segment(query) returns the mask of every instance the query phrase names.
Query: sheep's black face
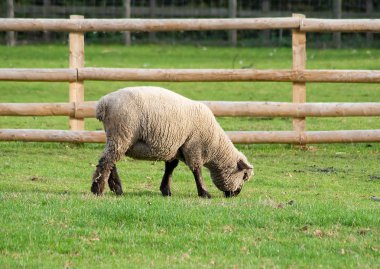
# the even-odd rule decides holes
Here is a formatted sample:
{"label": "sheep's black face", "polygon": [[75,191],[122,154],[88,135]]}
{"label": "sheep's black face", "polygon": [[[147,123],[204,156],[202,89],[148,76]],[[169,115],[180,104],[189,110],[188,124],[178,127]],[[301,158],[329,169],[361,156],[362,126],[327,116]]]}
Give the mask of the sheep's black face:
{"label": "sheep's black face", "polygon": [[253,177],[253,167],[247,160],[244,155],[241,154],[238,160],[233,162],[229,167],[222,169],[224,170],[212,169],[210,170],[212,179],[217,188],[223,192],[225,197],[232,197],[236,196],[240,193],[245,182],[249,180],[252,175]]}
{"label": "sheep's black face", "polygon": [[234,191],[224,191],[224,194],[226,198],[237,196],[241,191],[241,188],[238,189]]}

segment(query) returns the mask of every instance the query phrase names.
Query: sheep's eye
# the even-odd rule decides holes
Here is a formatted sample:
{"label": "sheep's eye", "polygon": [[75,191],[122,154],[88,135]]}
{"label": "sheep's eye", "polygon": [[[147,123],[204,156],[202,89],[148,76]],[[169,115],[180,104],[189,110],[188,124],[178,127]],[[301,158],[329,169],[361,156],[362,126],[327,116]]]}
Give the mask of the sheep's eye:
{"label": "sheep's eye", "polygon": [[247,180],[248,178],[248,173],[246,172],[244,172],[244,175],[243,180]]}

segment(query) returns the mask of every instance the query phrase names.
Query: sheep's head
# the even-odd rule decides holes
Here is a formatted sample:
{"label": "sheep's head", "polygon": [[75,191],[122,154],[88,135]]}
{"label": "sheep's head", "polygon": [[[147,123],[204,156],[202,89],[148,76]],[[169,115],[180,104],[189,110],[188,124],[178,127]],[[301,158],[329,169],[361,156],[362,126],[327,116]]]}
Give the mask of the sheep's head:
{"label": "sheep's head", "polygon": [[223,191],[226,197],[237,196],[240,192],[244,183],[249,180],[252,175],[254,174],[253,167],[247,160],[245,156],[241,153],[239,153],[239,158],[226,167],[223,167],[223,169],[210,169],[211,177],[214,183],[219,190]]}

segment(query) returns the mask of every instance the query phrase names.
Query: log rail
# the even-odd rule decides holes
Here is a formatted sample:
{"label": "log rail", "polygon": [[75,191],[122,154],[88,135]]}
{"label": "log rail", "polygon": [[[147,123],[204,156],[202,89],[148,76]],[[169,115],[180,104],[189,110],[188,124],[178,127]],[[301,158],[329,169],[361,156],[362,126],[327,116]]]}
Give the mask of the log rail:
{"label": "log rail", "polygon": [[[380,142],[380,130],[341,130],[339,131],[311,131],[303,132],[302,135],[294,131],[226,131],[227,134],[233,143],[244,144],[261,143],[270,144],[274,143],[283,144],[307,144],[330,143],[347,143],[370,142]],[[4,141],[47,142],[71,142],[82,143],[86,142],[95,143],[104,143],[106,139],[104,131],[76,131],[54,130],[42,130],[20,129],[0,129],[0,140]]]}
{"label": "log rail", "polygon": [[244,69],[240,70],[234,69],[151,69],[129,68],[97,68],[85,67],[83,68],[51,68],[47,69],[39,68],[32,68],[28,69],[18,68],[0,68],[0,80],[5,81],[29,81],[52,82],[71,82],[87,80],[110,81],[140,81],[163,82],[226,82],[249,81],[297,82],[320,82],[343,83],[380,83],[380,70],[304,70],[300,71],[287,69],[279,70],[270,70]]}
{"label": "log rail", "polygon": [[380,32],[380,19],[321,19],[299,18],[289,17],[291,18],[248,18],[214,19],[82,19],[37,19],[3,18],[0,19],[0,31],[44,31],[67,32],[95,32],[93,31],[108,32],[126,31],[137,32],[178,31],[230,30],[257,30],[280,29],[292,29],[304,32]]}
{"label": "log rail", "polygon": [[[299,103],[277,102],[249,102],[227,101],[200,101],[208,106],[215,116],[224,117],[319,117],[361,117],[380,116],[380,103],[373,102],[363,103]],[[96,102],[71,103],[0,103],[0,116],[67,116],[81,118],[95,118],[95,108]]]}

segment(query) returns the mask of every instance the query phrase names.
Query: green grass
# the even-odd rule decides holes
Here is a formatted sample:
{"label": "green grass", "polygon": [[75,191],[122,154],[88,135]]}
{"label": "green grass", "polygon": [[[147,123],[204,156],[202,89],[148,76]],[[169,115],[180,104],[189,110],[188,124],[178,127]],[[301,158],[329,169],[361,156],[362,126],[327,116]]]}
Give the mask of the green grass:
{"label": "green grass", "polygon": [[[163,163],[138,161],[127,158],[118,164],[126,195],[117,198],[107,190],[103,197],[94,197],[89,191],[92,174],[103,145],[89,144],[78,146],[56,143],[0,142],[0,268],[189,268],[376,268],[380,259],[380,203],[370,200],[371,195],[380,196],[380,144],[317,145],[306,151],[287,145],[254,145],[238,146],[255,166],[255,177],[247,183],[238,197],[226,200],[211,182],[208,173],[204,170],[205,180],[213,199],[204,200],[197,197],[195,184],[190,171],[181,163],[174,173],[173,197],[163,199],[158,189],[163,170]],[[86,46],[86,66],[123,67],[234,68],[246,66],[254,68],[291,68],[291,51],[285,48],[278,49],[148,46],[126,48],[125,46]],[[86,100],[96,100],[106,93],[125,86],[146,84],[164,86],[196,100],[291,101],[291,85],[287,83],[151,83],[119,82],[85,82]],[[67,46],[22,46],[14,48],[1,47],[0,67],[65,67],[69,64]],[[380,50],[308,50],[308,67],[324,69],[379,69]],[[66,102],[68,98],[68,83],[32,83],[0,82],[1,102]],[[377,101],[380,96],[379,86],[375,84],[308,84],[308,100],[318,102],[356,102]],[[291,120],[282,118],[257,119],[251,118],[219,118],[220,123],[227,130],[291,130]],[[380,123],[378,117],[367,118],[307,119],[307,130],[350,129],[377,129]],[[67,129],[68,121],[66,117],[0,117],[0,128],[24,128]],[[101,125],[94,120],[86,120],[87,130],[100,129]]]}

